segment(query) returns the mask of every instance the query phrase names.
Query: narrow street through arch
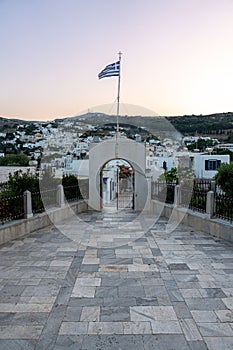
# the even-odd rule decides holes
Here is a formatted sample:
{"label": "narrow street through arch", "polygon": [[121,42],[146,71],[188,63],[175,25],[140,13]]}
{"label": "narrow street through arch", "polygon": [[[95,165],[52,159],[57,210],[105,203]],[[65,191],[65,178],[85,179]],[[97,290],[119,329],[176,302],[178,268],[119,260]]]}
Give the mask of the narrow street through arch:
{"label": "narrow street through arch", "polygon": [[103,210],[109,208],[119,210],[134,209],[135,205],[134,203],[135,185],[135,181],[134,170],[130,163],[125,160],[121,159],[113,159],[103,165],[100,172],[100,189],[101,207]]}

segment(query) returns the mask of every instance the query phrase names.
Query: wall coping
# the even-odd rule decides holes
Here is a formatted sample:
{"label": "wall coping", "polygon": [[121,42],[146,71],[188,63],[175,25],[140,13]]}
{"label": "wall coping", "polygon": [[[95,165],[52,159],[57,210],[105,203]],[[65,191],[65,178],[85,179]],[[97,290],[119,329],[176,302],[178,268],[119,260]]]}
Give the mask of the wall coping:
{"label": "wall coping", "polygon": [[[59,222],[68,218],[77,213],[88,211],[88,203],[84,200],[78,200],[80,201],[69,203],[62,207],[51,208],[44,212],[33,215],[32,217],[8,222],[0,226],[0,244],[3,244],[15,239],[20,238],[33,232],[40,229],[51,226],[55,222]],[[207,214],[194,211],[190,209],[177,206],[172,204],[162,203],[156,200],[151,200],[151,210],[155,215],[158,207],[164,206],[160,216],[164,216],[168,219],[173,213],[173,218],[182,223],[213,236],[214,237],[223,239],[228,241],[233,242],[233,223],[217,218],[209,218]]]}
{"label": "wall coping", "polygon": [[165,216],[166,218],[170,217],[172,213],[174,219],[181,223],[191,227],[197,230],[211,235],[216,238],[220,238],[228,241],[233,242],[233,223],[217,218],[209,218],[208,215],[209,214],[197,212],[187,208],[176,206],[172,204],[162,203],[156,200],[152,200],[152,213],[156,213],[156,206],[161,208],[161,204],[164,207],[162,211],[161,216]]}
{"label": "wall coping", "polygon": [[13,221],[7,222],[0,226],[0,244],[3,244],[15,239],[20,238],[29,234],[34,231],[48,227],[63,220],[71,217],[75,213],[79,213],[88,210],[88,205],[85,200],[79,200],[79,201],[65,204],[67,205],[60,207],[50,208],[44,212],[36,214],[31,217]]}

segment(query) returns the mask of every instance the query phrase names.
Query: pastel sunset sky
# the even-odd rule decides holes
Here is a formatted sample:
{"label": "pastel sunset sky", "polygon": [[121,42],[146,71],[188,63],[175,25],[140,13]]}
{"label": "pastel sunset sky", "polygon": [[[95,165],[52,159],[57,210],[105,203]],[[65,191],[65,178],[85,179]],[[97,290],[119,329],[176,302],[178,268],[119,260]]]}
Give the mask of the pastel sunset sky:
{"label": "pastel sunset sky", "polygon": [[55,0],[0,0],[0,114],[7,117],[36,120],[45,120],[74,115],[97,105],[110,104],[115,101],[117,92],[117,77],[98,80],[98,73],[108,64],[117,61],[119,49],[123,52],[122,65],[121,102],[147,107],[161,115],[204,114],[233,111],[233,0]]}

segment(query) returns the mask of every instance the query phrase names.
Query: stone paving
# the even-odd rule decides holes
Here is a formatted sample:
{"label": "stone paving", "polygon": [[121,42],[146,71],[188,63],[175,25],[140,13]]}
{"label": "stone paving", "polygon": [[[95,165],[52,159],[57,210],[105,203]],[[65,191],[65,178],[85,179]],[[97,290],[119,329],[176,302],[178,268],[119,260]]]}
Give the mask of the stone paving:
{"label": "stone paving", "polygon": [[[13,241],[0,247],[0,350],[32,349],[41,350],[49,349],[148,350],[206,350],[233,349],[233,245],[224,241],[216,240],[205,234],[181,225],[172,234],[164,231],[165,220],[161,218],[147,233],[143,234],[136,222],[130,224],[125,233],[118,225],[132,220],[136,214],[132,212],[108,213],[88,213],[80,214],[84,222],[91,222],[95,229],[85,228],[81,223],[76,228],[76,232],[82,231],[81,240],[73,241],[53,227],[38,231],[24,238]],[[69,226],[72,220],[62,223]],[[116,245],[118,236],[120,245]],[[92,243],[97,239],[95,247]],[[134,234],[136,239],[132,240]]]}

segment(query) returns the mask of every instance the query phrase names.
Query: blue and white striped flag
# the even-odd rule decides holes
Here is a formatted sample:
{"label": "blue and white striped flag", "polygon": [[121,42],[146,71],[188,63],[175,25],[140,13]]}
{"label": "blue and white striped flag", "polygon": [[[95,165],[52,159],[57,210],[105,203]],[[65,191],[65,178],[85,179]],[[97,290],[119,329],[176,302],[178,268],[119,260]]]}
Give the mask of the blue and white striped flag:
{"label": "blue and white striped flag", "polygon": [[117,61],[117,62],[107,65],[98,75],[99,79],[105,78],[106,77],[119,76],[120,74],[120,61]]}

